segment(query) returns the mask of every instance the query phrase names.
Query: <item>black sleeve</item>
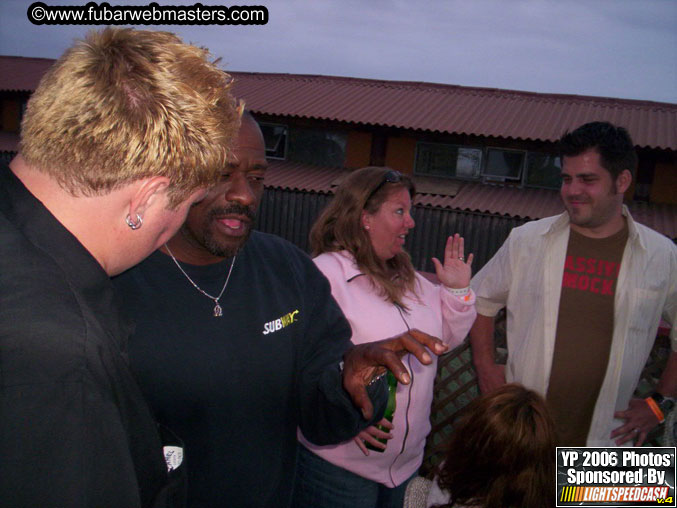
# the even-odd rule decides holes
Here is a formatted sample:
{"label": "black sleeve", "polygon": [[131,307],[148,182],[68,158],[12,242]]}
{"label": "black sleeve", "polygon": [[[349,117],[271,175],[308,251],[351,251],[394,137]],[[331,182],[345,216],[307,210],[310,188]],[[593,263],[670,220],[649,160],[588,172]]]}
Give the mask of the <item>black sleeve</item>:
{"label": "black sleeve", "polygon": [[[120,351],[120,335],[102,324],[113,318],[114,309],[109,303],[105,274],[67,231],[56,222],[17,182],[3,178],[0,188],[0,505],[16,508],[109,508],[149,506],[167,474],[157,433],[149,424],[147,434],[129,431],[139,426],[133,402],[143,409],[141,398],[133,399],[129,387],[135,387]],[[62,241],[68,242],[53,254],[48,249]],[[132,450],[138,450],[138,457],[148,457],[144,463],[135,460]],[[138,473],[142,468],[148,481],[142,481]]]}
{"label": "black sleeve", "polygon": [[[153,435],[153,428],[147,427],[147,434],[129,431],[139,424],[126,384],[127,377],[121,358],[112,356],[106,348],[86,340],[85,325],[67,306],[51,299],[49,307],[37,308],[15,305],[17,298],[3,291],[3,305],[0,311],[0,475],[0,505],[21,508],[109,508],[150,506],[166,473],[158,470],[158,460],[162,460],[161,448]],[[132,453],[133,448],[147,461],[142,465],[146,476],[157,480],[141,481]]]}
{"label": "black sleeve", "polygon": [[[120,421],[120,415],[113,403],[102,399],[87,379],[56,379],[51,382],[9,386],[3,385],[0,401],[0,504],[15,507],[96,507],[141,506],[134,467],[129,457],[128,440]],[[83,371],[79,377],[88,377]]]}
{"label": "black sleeve", "polygon": [[308,320],[305,325],[305,335],[299,358],[300,372],[298,378],[300,398],[299,419],[302,432],[308,440],[318,445],[334,444],[348,440],[358,434],[361,430],[382,418],[387,403],[388,393],[387,385],[384,378],[368,387],[368,393],[374,407],[374,416],[371,421],[366,421],[342,385],[342,376],[339,366],[345,351],[350,347],[351,328],[331,293],[329,282],[311,260],[306,258],[303,262],[305,273],[305,293],[310,311]]}

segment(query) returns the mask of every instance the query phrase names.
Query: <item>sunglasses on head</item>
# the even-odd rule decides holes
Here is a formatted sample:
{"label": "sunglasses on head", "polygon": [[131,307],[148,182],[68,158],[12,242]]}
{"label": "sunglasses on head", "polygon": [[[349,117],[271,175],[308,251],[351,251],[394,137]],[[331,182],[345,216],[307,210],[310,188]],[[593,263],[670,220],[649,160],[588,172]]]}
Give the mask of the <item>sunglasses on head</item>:
{"label": "sunglasses on head", "polygon": [[389,170],[384,174],[383,178],[380,182],[371,192],[368,197],[366,201],[367,202],[387,183],[399,183],[402,179],[402,174],[398,171],[393,170]]}

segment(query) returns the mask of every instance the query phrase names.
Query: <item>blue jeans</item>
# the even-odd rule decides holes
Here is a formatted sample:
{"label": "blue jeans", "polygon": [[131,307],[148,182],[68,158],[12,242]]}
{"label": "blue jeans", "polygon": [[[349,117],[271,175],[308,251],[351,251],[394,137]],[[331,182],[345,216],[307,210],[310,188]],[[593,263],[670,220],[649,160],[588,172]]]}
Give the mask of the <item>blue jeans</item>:
{"label": "blue jeans", "polygon": [[292,508],[402,508],[404,499],[405,490],[409,480],[394,488],[389,488],[380,483],[369,480],[328,462],[299,444],[299,452],[297,470],[292,504]]}

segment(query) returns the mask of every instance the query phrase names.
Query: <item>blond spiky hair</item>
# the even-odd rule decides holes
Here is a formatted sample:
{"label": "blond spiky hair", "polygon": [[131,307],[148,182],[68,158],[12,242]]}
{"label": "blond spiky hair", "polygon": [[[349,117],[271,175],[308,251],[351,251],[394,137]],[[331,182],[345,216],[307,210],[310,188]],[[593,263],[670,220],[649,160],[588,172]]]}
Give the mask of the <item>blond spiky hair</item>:
{"label": "blond spiky hair", "polygon": [[172,33],[128,29],[109,28],[92,32],[64,53],[44,77],[29,102],[22,124],[20,151],[29,164],[54,178],[74,195],[92,195],[103,194],[132,181],[151,176],[169,177],[171,206],[175,206],[196,189],[216,182],[237,133],[242,109],[230,95],[231,77],[207,60],[208,51],[184,43]]}

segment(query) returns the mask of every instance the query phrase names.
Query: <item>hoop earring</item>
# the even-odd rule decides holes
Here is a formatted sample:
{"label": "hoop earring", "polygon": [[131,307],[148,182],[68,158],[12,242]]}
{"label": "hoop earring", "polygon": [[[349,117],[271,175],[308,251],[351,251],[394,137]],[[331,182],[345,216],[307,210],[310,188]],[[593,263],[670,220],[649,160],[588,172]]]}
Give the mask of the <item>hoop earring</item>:
{"label": "hoop earring", "polygon": [[137,222],[135,223],[131,218],[129,214],[127,216],[125,220],[130,229],[135,230],[139,229],[142,225],[143,224],[143,220],[141,216],[137,213],[136,216]]}

